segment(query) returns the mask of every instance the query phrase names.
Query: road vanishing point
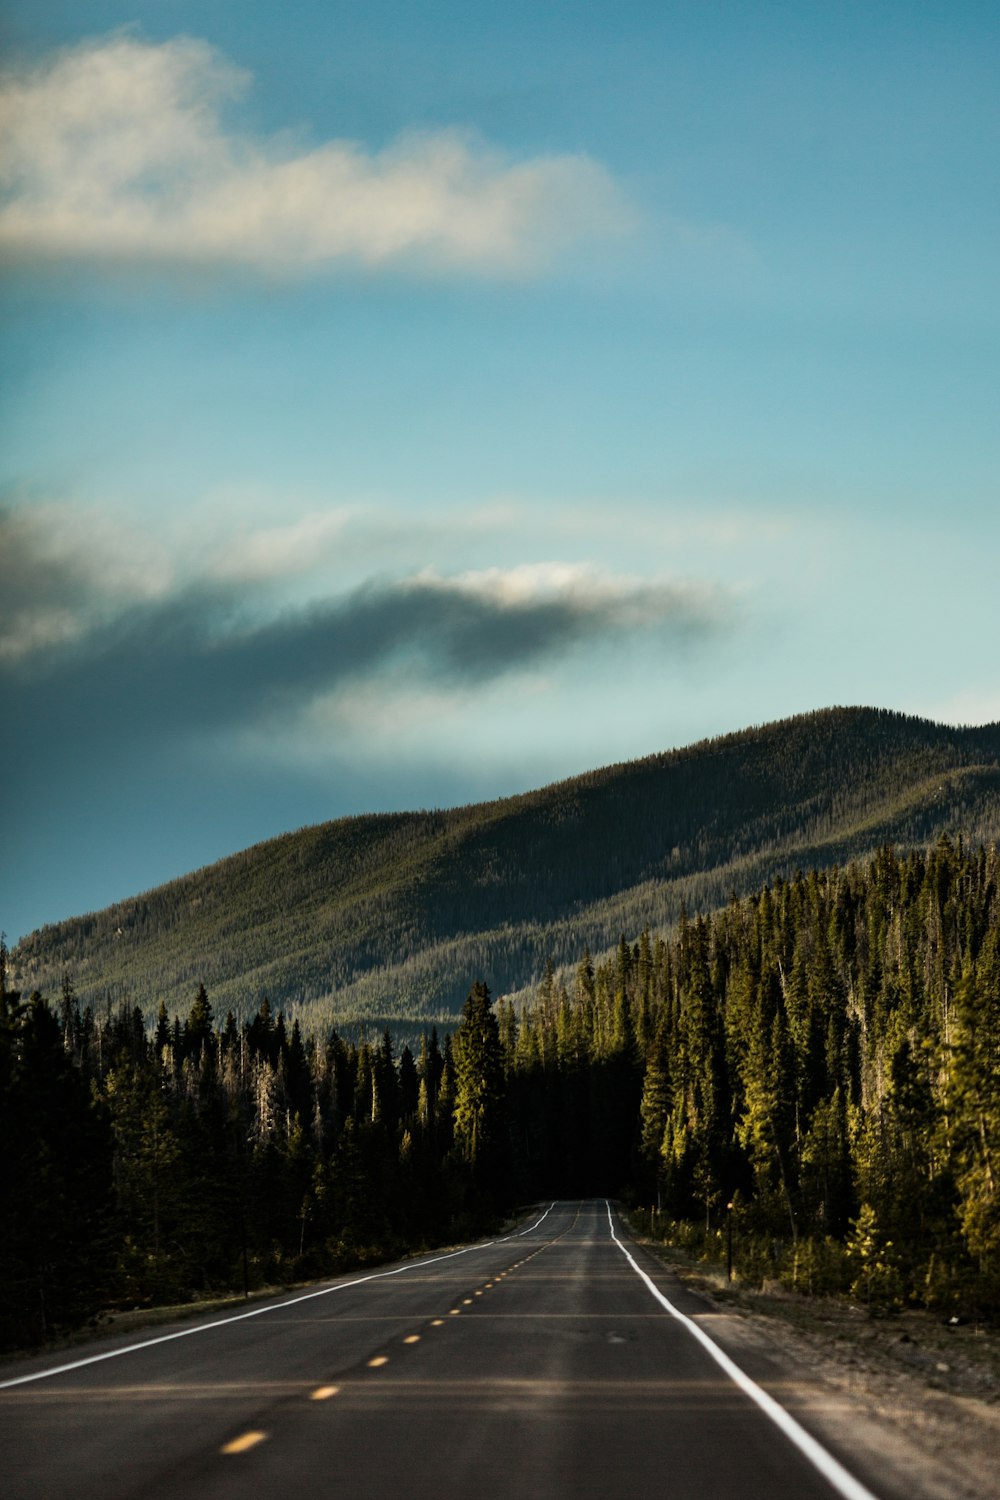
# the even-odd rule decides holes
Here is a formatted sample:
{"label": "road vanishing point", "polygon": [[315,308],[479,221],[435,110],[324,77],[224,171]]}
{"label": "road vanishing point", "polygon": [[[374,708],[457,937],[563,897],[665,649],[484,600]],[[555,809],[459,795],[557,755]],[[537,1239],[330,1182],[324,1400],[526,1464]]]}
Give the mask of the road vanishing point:
{"label": "road vanishing point", "polygon": [[713,1336],[711,1310],[631,1239],[617,1214],[602,1200],[553,1204],[504,1237],[350,1276],[231,1312],[0,1366],[0,1471],[6,1500],[248,1500],[426,1500],[550,1500],[644,1496],[696,1500],[897,1500],[879,1477],[877,1457],[839,1454],[812,1432],[791,1383],[763,1355],[730,1357]]}

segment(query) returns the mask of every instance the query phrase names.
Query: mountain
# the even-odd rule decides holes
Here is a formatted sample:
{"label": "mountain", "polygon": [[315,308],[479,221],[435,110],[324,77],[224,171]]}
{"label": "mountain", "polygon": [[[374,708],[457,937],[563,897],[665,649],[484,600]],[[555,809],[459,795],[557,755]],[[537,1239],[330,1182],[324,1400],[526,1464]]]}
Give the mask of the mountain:
{"label": "mountain", "polygon": [[348,818],[303,829],[259,845],[103,911],[49,926],[25,938],[9,956],[14,979],[21,990],[57,994],[66,974],[83,1002],[128,998],[150,1016],[164,1000],[168,1010],[186,1014],[202,982],[217,1013],[251,1014],[264,998],[314,1024],[358,1022],[404,1034],[427,1021],[452,1022],[473,980],[483,977],[495,993],[516,991],[540,975],[546,960],[576,965],[586,945],[596,952],[646,927],[666,933],[682,909],[708,911],[795,870],[838,865],[889,844],[899,850],[930,845],[945,831],[972,844],[996,842],[1000,831],[1000,725],[957,729],[883,710],[836,707],[600,770],[510,799],[449,810]]}

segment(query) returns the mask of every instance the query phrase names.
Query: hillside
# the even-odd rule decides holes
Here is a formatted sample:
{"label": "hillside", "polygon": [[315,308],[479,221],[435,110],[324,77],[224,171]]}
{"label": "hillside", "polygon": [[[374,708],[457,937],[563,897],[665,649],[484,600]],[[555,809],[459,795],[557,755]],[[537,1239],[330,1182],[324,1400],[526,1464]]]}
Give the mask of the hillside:
{"label": "hillside", "polygon": [[473,978],[483,977],[496,993],[518,990],[541,971],[546,959],[574,963],[585,945],[596,951],[644,928],[670,929],[683,906],[705,912],[797,869],[841,864],[890,842],[898,849],[931,844],[945,831],[974,844],[995,842],[1000,832],[1000,725],[958,730],[880,710],[852,708],[818,712],[601,770],[511,799],[450,810],[350,818],[315,826],[268,841],[126,902],[33,933],[10,954],[18,987],[56,995],[66,973],[83,1002],[128,996],[150,1016],[161,1002],[184,1014],[203,981],[217,1013],[254,1011],[263,997],[312,1021],[354,1020],[406,1030],[414,1021],[454,1018]]}

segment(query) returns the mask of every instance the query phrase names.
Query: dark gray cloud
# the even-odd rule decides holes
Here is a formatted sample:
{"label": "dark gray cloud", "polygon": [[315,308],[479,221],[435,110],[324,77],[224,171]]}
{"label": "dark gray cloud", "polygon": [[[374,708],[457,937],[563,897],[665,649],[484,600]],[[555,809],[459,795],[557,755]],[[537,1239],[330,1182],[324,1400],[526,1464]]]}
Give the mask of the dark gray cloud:
{"label": "dark gray cloud", "polygon": [[[168,734],[183,737],[285,717],[314,698],[346,682],[402,666],[417,680],[473,686],[564,654],[572,648],[616,637],[642,626],[689,637],[710,631],[716,625],[707,606],[669,587],[575,588],[554,594],[511,596],[484,579],[457,584],[434,578],[367,585],[347,597],[260,622],[251,620],[246,605],[226,592],[198,587],[166,599],[127,606],[110,621],[83,621],[74,636],[39,645],[4,664],[3,673],[9,714],[20,733],[49,735],[57,725],[73,724],[76,737],[118,743]],[[48,581],[61,584],[54,571]]]}

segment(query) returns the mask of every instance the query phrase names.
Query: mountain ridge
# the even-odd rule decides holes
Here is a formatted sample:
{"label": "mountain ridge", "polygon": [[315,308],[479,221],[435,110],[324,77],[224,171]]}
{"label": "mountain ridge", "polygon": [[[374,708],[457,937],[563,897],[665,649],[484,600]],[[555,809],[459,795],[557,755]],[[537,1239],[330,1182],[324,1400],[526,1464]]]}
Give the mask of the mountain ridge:
{"label": "mountain ridge", "polygon": [[126,997],[150,1016],[161,1001],[182,1014],[203,982],[217,1011],[248,1015],[264,997],[309,1019],[401,1027],[453,1020],[473,978],[485,978],[495,992],[514,992],[539,975],[546,959],[575,964],[586,945],[597,951],[647,926],[667,931],[682,909],[709,910],[798,868],[825,867],[864,857],[883,845],[923,847],[945,834],[988,844],[1000,836],[1000,724],[955,728],[881,709],[832,707],[592,771],[502,800],[448,809],[362,815],[314,825],[270,839],[123,902],[42,929],[19,942],[10,963],[20,988],[56,992],[66,974],[84,1002]]}

